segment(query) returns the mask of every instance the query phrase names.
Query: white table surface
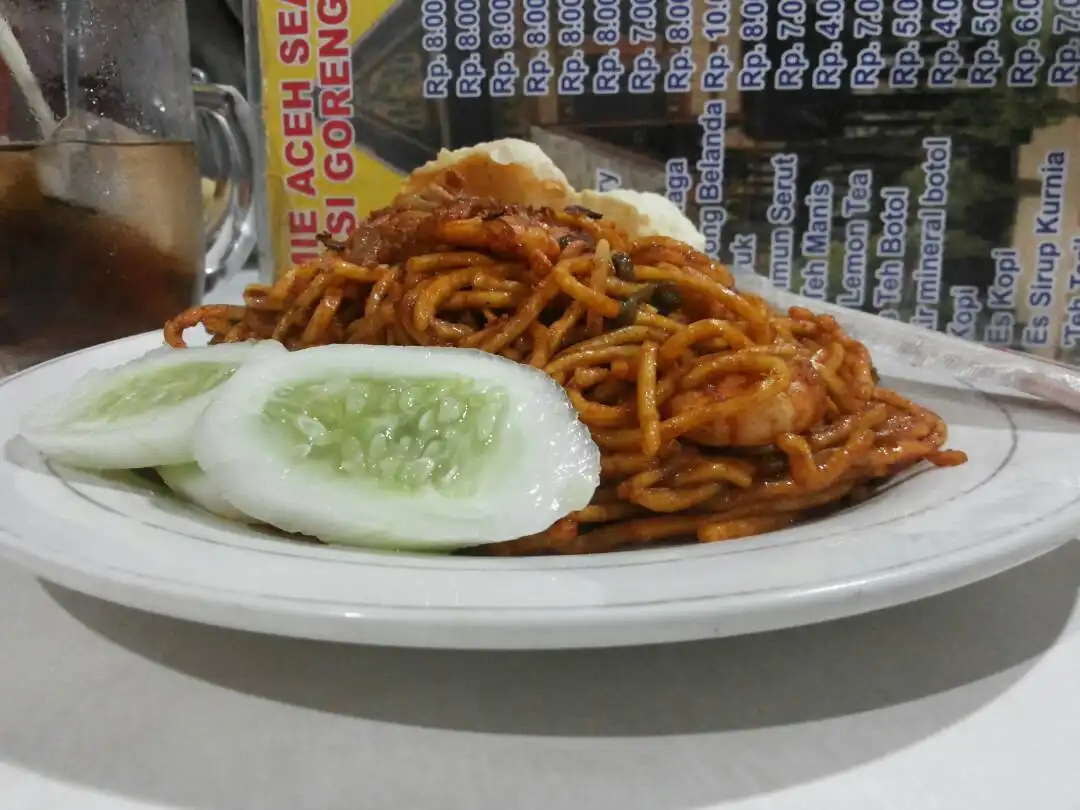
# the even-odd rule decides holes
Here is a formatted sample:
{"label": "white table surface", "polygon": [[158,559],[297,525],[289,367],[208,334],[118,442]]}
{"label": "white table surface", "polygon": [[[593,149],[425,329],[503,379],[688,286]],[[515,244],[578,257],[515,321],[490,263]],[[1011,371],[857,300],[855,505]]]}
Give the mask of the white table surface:
{"label": "white table surface", "polygon": [[0,563],[0,810],[128,810],[163,807],[208,810],[737,810],[1055,810],[1080,807],[1075,767],[1080,746],[1080,543],[1075,543],[982,584],[900,608],[829,624],[757,636],[654,648],[556,653],[451,653],[344,647],[269,638],[204,627],[123,609],[60,589]]}

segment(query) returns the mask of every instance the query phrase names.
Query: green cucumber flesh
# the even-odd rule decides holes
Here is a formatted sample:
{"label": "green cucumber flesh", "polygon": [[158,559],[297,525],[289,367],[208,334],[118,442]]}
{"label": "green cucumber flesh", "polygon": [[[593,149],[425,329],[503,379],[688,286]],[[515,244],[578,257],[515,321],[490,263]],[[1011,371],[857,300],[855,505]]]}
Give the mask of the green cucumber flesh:
{"label": "green cucumber flesh", "polygon": [[453,377],[397,380],[355,375],[323,381],[286,385],[277,389],[262,407],[262,420],[294,462],[317,466],[338,476],[368,479],[383,487],[407,493],[428,486],[448,496],[475,495],[479,475],[493,454],[493,448],[505,440],[508,396],[497,388],[480,386],[470,379]]}

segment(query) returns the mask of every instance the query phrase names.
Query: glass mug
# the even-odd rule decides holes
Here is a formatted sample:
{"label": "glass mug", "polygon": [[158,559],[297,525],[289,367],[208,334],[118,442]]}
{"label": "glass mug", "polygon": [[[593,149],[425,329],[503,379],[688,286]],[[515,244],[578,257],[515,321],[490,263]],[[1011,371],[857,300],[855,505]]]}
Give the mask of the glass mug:
{"label": "glass mug", "polygon": [[0,0],[0,251],[0,376],[73,350],[161,327],[165,320],[199,301],[206,287],[241,268],[255,245],[252,181],[253,111],[235,89],[212,84],[190,67],[184,0]]}

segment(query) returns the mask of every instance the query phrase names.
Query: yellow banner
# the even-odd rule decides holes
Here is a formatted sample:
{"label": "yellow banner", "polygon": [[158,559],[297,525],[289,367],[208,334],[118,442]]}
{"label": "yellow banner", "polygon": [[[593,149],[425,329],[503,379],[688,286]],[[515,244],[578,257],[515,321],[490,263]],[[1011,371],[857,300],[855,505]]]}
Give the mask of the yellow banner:
{"label": "yellow banner", "polygon": [[263,123],[265,128],[269,222],[276,275],[318,254],[317,234],[325,232],[343,238],[365,214],[390,202],[404,175],[373,154],[357,134],[358,100],[353,65],[353,55],[367,44],[376,45],[378,22],[386,18],[395,0],[277,0],[259,4],[259,38],[263,84]]}

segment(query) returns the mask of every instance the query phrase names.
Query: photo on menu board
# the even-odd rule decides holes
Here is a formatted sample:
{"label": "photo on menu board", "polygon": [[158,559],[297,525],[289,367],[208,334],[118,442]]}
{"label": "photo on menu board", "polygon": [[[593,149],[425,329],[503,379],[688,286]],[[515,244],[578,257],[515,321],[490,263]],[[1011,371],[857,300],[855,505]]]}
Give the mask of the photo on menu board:
{"label": "photo on menu board", "polygon": [[447,149],[508,137],[529,139],[548,153],[576,188],[626,188],[664,193],[699,227],[710,253],[740,273],[759,273],[786,290],[994,345],[1080,363],[1080,89],[1080,0],[367,0],[278,0],[257,5],[258,68],[266,146],[268,258],[278,272],[318,254],[317,233],[345,236],[361,216],[390,202],[406,174]]}

